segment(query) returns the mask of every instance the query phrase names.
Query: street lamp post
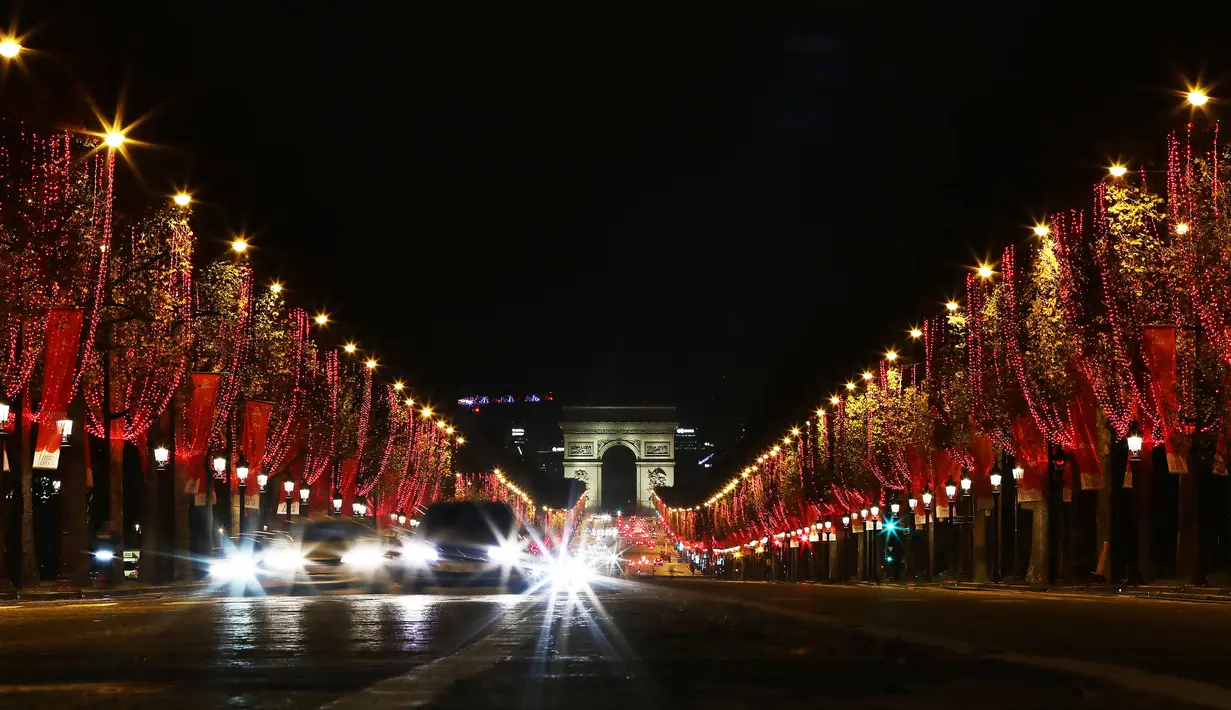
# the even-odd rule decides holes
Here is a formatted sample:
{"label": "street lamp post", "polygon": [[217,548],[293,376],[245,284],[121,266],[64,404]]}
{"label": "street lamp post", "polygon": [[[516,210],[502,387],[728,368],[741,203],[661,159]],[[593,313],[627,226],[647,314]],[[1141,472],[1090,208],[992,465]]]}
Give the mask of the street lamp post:
{"label": "street lamp post", "polygon": [[1015,466],[1012,470],[1012,474],[1014,481],[1014,510],[1013,533],[1013,573],[1012,575],[1015,579],[1020,572],[1019,559],[1020,542],[1019,537],[1020,497],[1020,486],[1024,476],[1024,469],[1020,466]]}
{"label": "street lamp post", "polygon": [[1131,533],[1125,529],[1124,521],[1130,518],[1123,511],[1126,505],[1134,502],[1132,493],[1140,483],[1141,452],[1143,444],[1143,438],[1135,422],[1126,439],[1127,446],[1130,454],[1129,466],[1132,477],[1133,489],[1124,488],[1123,473],[1118,476],[1119,482],[1112,496],[1117,498],[1115,511],[1116,531],[1113,553],[1113,559],[1120,560],[1114,571],[1117,575],[1115,580],[1124,579],[1130,584],[1142,584],[1142,580],[1137,562],[1138,555],[1135,530]]}
{"label": "street lamp post", "polygon": [[963,469],[960,480],[961,496],[966,500],[967,514],[962,522],[968,527],[968,546],[964,544],[962,546],[968,553],[960,556],[967,558],[969,579],[972,583],[975,579],[975,540],[976,498],[973,494],[973,482],[972,475],[969,470]]}
{"label": "street lamp post", "polygon": [[1001,577],[1002,555],[1000,513],[1000,503],[1002,476],[999,468],[992,471],[989,477],[992,485],[993,503],[992,511],[993,527],[995,538],[995,554],[993,559],[992,582],[999,582]]}
{"label": "street lamp post", "polygon": [[904,581],[911,582],[911,564],[913,560],[915,542],[914,537],[914,532],[916,523],[915,516],[918,501],[912,494],[907,500],[908,510],[907,519],[907,523],[904,527],[905,544],[906,552],[903,563],[904,565]]}
{"label": "street lamp post", "polygon": [[870,569],[870,575],[871,581],[879,583],[879,564],[880,560],[877,550],[877,531],[880,526],[880,507],[874,503],[870,509],[870,516],[872,523],[869,558],[871,564]]}
{"label": "street lamp post", "polygon": [[236,468],[240,501],[239,512],[239,534],[243,534],[245,530],[246,504],[246,481],[250,472],[250,468],[245,457],[242,454]]}
{"label": "street lamp post", "polygon": [[259,530],[264,529],[265,525],[265,508],[267,504],[266,490],[269,476],[262,470],[256,477],[258,485],[258,520],[255,527]]}
{"label": "street lamp post", "polygon": [[934,577],[934,556],[932,553],[932,546],[934,535],[934,521],[932,515],[932,504],[934,496],[931,490],[931,485],[927,484],[924,488],[921,496],[925,512],[925,526],[927,530],[926,555],[928,563],[927,568],[928,581],[930,582]]}
{"label": "street lamp post", "polygon": [[826,541],[824,547],[823,566],[824,564],[823,575],[825,580],[831,580],[830,570],[831,566],[831,548],[830,544],[834,538],[834,534],[832,531],[832,521],[825,520],[823,526],[825,533]]}
{"label": "street lamp post", "polygon": [[300,516],[306,518],[308,509],[308,502],[311,491],[309,486],[304,482],[299,489],[300,503]]}
{"label": "street lamp post", "polygon": [[954,571],[954,579],[957,580],[958,574],[955,557],[955,545],[958,539],[958,534],[956,526],[956,519],[954,513],[954,505],[957,493],[957,485],[950,475],[945,484],[945,489],[948,501],[948,505],[950,536],[950,541],[948,546],[949,554],[949,558],[946,562],[948,567]]}
{"label": "street lamp post", "polygon": [[293,494],[295,483],[288,475],[287,479],[284,482],[283,487],[286,494],[286,519],[288,530],[290,529],[292,512]]}
{"label": "street lamp post", "polygon": [[842,519],[844,534],[844,545],[847,549],[847,553],[842,555],[841,564],[842,572],[840,576],[846,578],[845,571],[849,563],[846,561],[850,558],[849,549],[850,543],[849,538],[853,537],[851,526],[851,515],[845,514]]}
{"label": "street lamp post", "polygon": [[[227,467],[227,459],[221,454],[216,454],[212,460],[212,464],[214,476],[210,478],[209,484],[210,488],[207,492],[206,506],[210,506],[212,512],[214,506],[210,504],[210,494],[216,490],[216,484],[219,479],[222,479]],[[229,528],[230,515],[230,511],[227,510],[226,518]],[[227,490],[229,494],[229,481],[227,481]]]}

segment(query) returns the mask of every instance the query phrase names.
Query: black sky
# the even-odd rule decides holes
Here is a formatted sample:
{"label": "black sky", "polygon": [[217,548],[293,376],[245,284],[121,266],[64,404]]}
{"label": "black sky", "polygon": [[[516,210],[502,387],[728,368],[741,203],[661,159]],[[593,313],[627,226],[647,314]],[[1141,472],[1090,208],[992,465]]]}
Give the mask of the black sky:
{"label": "black sky", "polygon": [[253,231],[262,273],[281,276],[301,303],[335,313],[337,337],[354,336],[437,401],[469,394],[553,393],[567,403],[675,403],[688,420],[728,429],[744,423],[755,440],[770,437],[903,337],[905,329],[958,291],[966,265],[1025,235],[1025,226],[1048,209],[1086,206],[1090,186],[1110,159],[1158,160],[1185,77],[1217,84],[1231,66],[1207,33],[1226,26],[1224,17],[1192,5],[1137,15],[1030,4],[839,3],[798,15],[721,12],[716,6],[632,6],[385,3],[186,3],[26,4],[20,17],[30,45],[49,52],[29,62],[32,77],[52,63],[73,65],[99,103],[109,107],[124,86],[129,116],[158,109],[137,134],[165,147],[136,158],[190,181],[202,197],[197,228],[206,249],[220,250],[227,228]]}

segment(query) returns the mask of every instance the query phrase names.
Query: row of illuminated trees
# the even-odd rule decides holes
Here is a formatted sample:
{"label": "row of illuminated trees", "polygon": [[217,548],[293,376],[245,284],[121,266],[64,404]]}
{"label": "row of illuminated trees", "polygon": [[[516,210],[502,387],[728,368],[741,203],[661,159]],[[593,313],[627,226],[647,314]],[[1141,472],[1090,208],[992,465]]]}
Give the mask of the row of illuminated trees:
{"label": "row of illuminated trees", "polygon": [[[29,583],[39,578],[38,531],[60,538],[58,574],[83,583],[90,570],[91,532],[107,534],[114,552],[141,529],[142,574],[157,579],[190,575],[189,552],[209,553],[218,527],[233,534],[269,521],[273,512],[331,511],[349,515],[364,511],[382,521],[394,521],[453,489],[453,458],[463,437],[398,382],[384,380],[374,357],[329,340],[327,314],[312,315],[286,302],[281,284],[258,280],[248,261],[248,242],[236,237],[227,256],[213,261],[200,255],[190,221],[193,200],[186,194],[154,198],[118,167],[128,140],[119,131],[92,133],[0,119],[0,408],[6,471],[0,496],[0,547],[7,549],[14,581]],[[58,498],[59,525],[35,526],[35,511],[44,491]],[[120,580],[117,553],[112,578]]]}
{"label": "row of illuminated trees", "polygon": [[[1196,108],[1193,121],[1168,137],[1165,169],[1147,171],[1116,165],[1094,187],[1091,209],[1053,214],[993,263],[981,264],[967,275],[964,299],[950,301],[940,313],[910,331],[910,343],[843,387],[822,407],[741,470],[709,499],[690,506],[657,505],[675,536],[716,550],[758,549],[776,535],[831,529],[871,508],[913,510],[920,526],[948,516],[949,492],[967,490],[975,512],[989,510],[1005,486],[1033,519],[1029,577],[1054,576],[1061,526],[1055,509],[1072,507],[1087,492],[1094,496],[1095,558],[1104,546],[1118,550],[1118,577],[1130,569],[1147,578],[1156,573],[1151,531],[1156,523],[1175,529],[1174,567],[1179,574],[1201,582],[1210,564],[1228,562],[1227,458],[1231,443],[1231,210],[1226,186],[1231,178],[1231,159],[1217,141],[1217,125]],[[1194,91],[1189,103],[1204,107],[1205,96]],[[1078,535],[1080,524],[1066,525],[1067,534]],[[1159,503],[1157,497],[1170,488],[1175,494]]]}

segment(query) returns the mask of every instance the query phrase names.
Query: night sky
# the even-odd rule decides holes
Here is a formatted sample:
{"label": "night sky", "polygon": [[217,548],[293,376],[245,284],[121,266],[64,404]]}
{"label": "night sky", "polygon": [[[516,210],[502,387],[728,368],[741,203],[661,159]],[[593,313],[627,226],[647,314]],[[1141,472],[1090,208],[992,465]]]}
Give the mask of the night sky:
{"label": "night sky", "polygon": [[188,182],[200,197],[196,227],[205,252],[220,253],[231,229],[252,233],[259,272],[285,280],[293,301],[334,313],[336,338],[353,337],[435,402],[470,394],[551,393],[568,404],[676,404],[684,419],[723,433],[747,426],[751,445],[765,443],[889,347],[904,345],[906,329],[958,293],[966,267],[1027,235],[1027,226],[1049,209],[1087,206],[1090,186],[1112,160],[1160,161],[1167,127],[1182,120],[1176,91],[1200,77],[1215,96],[1231,96],[1227,58],[1202,31],[1229,25],[1195,5],[1109,18],[1038,5],[842,3],[810,15],[727,15],[705,10],[624,9],[557,3],[537,12],[495,3],[444,9],[417,3],[209,3],[26,4],[18,22],[29,46],[48,52],[27,62],[31,79],[70,67],[88,93],[109,112],[124,88],[127,118],[152,113],[132,135],[159,145],[134,155],[151,190],[167,179]]}

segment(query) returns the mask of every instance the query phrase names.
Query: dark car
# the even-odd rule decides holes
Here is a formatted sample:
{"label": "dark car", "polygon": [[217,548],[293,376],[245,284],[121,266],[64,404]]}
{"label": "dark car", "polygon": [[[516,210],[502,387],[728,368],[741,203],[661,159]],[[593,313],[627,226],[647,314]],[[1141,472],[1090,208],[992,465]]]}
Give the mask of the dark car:
{"label": "dark car", "polygon": [[426,587],[499,587],[514,592],[523,591],[527,585],[527,540],[513,511],[505,503],[468,501],[433,504],[428,508],[418,528],[416,538],[403,550],[407,573],[412,589],[420,590]]}

